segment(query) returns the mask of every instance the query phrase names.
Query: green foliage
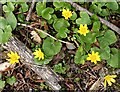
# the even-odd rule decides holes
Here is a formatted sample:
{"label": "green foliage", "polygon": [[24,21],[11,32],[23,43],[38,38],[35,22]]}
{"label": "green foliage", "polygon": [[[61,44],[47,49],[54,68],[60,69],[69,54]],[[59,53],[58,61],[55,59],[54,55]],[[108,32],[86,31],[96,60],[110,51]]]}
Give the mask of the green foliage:
{"label": "green foliage", "polygon": [[117,10],[119,7],[118,2],[117,4],[116,0],[112,0],[112,2],[107,2],[106,6],[110,9],[115,10]]}
{"label": "green foliage", "polygon": [[17,21],[15,15],[11,12],[7,13],[6,14],[6,19],[9,25],[11,25],[12,29],[14,30],[15,29],[17,25]]}
{"label": "green foliage", "polygon": [[3,11],[6,12],[10,12],[14,11],[14,6],[12,2],[8,2],[7,5],[3,5]]}
{"label": "green foliage", "polygon": [[39,2],[36,4],[36,8],[37,14],[38,16],[42,16],[42,12],[46,7],[46,3]]}
{"label": "green foliage", "polygon": [[108,32],[105,32],[104,36],[98,38],[98,39],[100,43],[100,47],[103,48],[116,42],[117,40],[117,39],[114,32],[110,30],[106,31]]}
{"label": "green foliage", "polygon": [[80,25],[81,24],[86,24],[90,25],[91,23],[91,21],[89,15],[85,12],[80,12],[80,16],[81,18],[76,19],[76,24]]}
{"label": "green foliage", "polygon": [[26,2],[23,2],[19,5],[21,5],[21,8],[19,8],[20,12],[27,12],[29,7]]}
{"label": "green foliage", "polygon": [[64,2],[53,2],[53,5],[57,8],[55,9],[59,9],[64,6]]}
{"label": "green foliage", "polygon": [[7,21],[4,19],[6,18],[0,17],[0,29],[5,29],[6,24],[7,26]]}
{"label": "green foliage", "polygon": [[70,18],[71,20],[75,20],[77,17],[77,16],[76,12],[73,12],[72,16]]}
{"label": "green foliage", "polygon": [[57,35],[58,38],[66,38],[67,37],[67,33],[69,33],[69,30],[66,28],[70,26],[69,22],[62,18],[63,19],[58,19],[55,21],[54,21],[53,25],[54,29],[58,32]]}
{"label": "green foliage", "polygon": [[5,19],[2,17],[0,17],[0,29],[1,27],[0,32],[0,43],[4,43],[7,42],[10,37],[11,37],[12,33],[11,34],[12,30],[12,29],[10,25],[7,25],[6,19]]}
{"label": "green foliage", "polygon": [[11,77],[6,79],[6,82],[11,85],[12,85],[16,82],[16,78],[13,76]]}
{"label": "green foliage", "polygon": [[0,90],[2,90],[5,86],[5,81],[0,80]]}
{"label": "green foliage", "polygon": [[103,60],[108,60],[110,57],[110,50],[109,46],[107,46],[105,47],[100,49],[99,54],[100,52],[100,58]]}
{"label": "green foliage", "polygon": [[52,59],[54,57],[51,57],[53,56],[49,57],[45,55],[45,59],[41,60],[39,60],[35,58],[34,57],[34,62],[39,65],[42,65],[49,64],[49,63]]}
{"label": "green foliage", "polygon": [[5,13],[5,18],[1,17],[0,18],[0,44],[3,43],[7,42],[11,36],[13,34],[11,33],[13,29],[14,30],[16,28],[17,24],[17,20],[14,14],[13,15],[14,8],[14,4],[11,2],[7,2],[7,5],[3,5],[3,10]]}
{"label": "green foliage", "polygon": [[120,58],[120,50],[119,50],[115,48],[111,48],[111,52],[110,59],[107,60],[107,63],[112,67],[116,68],[120,68],[120,60],[119,62]]}
{"label": "green foliage", "polygon": [[101,26],[100,21],[95,21],[93,24],[93,31],[99,31],[100,27]]}
{"label": "green foliage", "polygon": [[67,67],[63,67],[62,64],[63,63],[60,63],[54,66],[54,71],[61,74],[65,74],[66,68]]}
{"label": "green foliage", "polygon": [[80,46],[76,52],[76,53],[74,61],[76,64],[84,64],[86,59],[87,55],[86,56],[84,50],[82,46]]}
{"label": "green foliage", "polygon": [[54,9],[49,7],[48,7],[43,10],[42,11],[42,17],[47,20],[50,20],[52,16],[51,15],[54,11]]}
{"label": "green foliage", "polygon": [[44,41],[42,47],[43,50],[46,56],[49,57],[56,55],[59,51],[60,52],[62,45],[60,42],[54,41],[55,40],[49,37],[47,37]]}

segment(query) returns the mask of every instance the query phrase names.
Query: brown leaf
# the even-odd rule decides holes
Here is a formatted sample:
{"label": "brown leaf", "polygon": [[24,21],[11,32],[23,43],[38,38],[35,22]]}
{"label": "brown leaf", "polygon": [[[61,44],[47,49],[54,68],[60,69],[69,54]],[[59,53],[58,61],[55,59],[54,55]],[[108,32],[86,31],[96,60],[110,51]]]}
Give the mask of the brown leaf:
{"label": "brown leaf", "polygon": [[66,43],[67,49],[71,49],[70,50],[77,48],[73,45],[75,44],[70,43]]}
{"label": "brown leaf", "polygon": [[33,31],[30,33],[32,35],[31,39],[32,37],[34,41],[40,43],[41,43],[41,39],[39,35],[38,36],[37,32]]}
{"label": "brown leaf", "polygon": [[5,63],[1,63],[0,66],[0,72],[5,71],[9,68],[11,64],[7,62],[3,62]]}

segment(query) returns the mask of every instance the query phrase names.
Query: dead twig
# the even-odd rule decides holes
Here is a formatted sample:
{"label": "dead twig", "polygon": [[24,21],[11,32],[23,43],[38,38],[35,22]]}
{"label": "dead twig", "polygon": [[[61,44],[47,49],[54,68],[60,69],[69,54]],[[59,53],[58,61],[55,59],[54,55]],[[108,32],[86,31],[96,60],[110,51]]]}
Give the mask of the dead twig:
{"label": "dead twig", "polygon": [[34,7],[35,3],[36,0],[33,0],[30,8],[28,12],[28,14],[26,18],[26,21],[29,21],[31,16],[32,11]]}
{"label": "dead twig", "polygon": [[33,29],[34,29],[38,32],[40,32],[50,37],[55,40],[66,44],[72,47],[74,46],[72,43],[61,40],[60,40],[56,38],[44,31],[36,28],[33,28],[32,26],[24,24],[18,23],[18,25],[19,25]]}

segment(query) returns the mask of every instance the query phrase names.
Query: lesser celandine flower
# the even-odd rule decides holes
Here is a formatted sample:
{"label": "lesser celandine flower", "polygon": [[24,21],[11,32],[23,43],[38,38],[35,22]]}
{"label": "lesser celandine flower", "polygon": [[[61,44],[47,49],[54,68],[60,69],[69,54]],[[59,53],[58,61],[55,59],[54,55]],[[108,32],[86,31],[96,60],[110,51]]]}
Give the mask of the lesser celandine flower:
{"label": "lesser celandine flower", "polygon": [[40,59],[44,59],[44,54],[41,50],[40,47],[37,51],[36,49],[34,53],[33,53],[35,56],[36,59],[37,57],[40,61]]}
{"label": "lesser celandine flower", "polygon": [[86,36],[86,35],[89,31],[86,23],[85,25],[81,24],[80,24],[80,26],[78,32],[79,33],[82,35]]}
{"label": "lesser celandine flower", "polygon": [[72,12],[70,11],[68,10],[70,9],[63,9],[62,14],[63,18],[64,16],[66,20],[67,19],[71,17],[72,16]]}
{"label": "lesser celandine flower", "polygon": [[11,62],[9,63],[11,64],[18,63],[20,61],[18,60],[20,57],[15,51],[15,53],[11,51],[9,51],[11,52],[7,54],[10,59],[5,59]]}
{"label": "lesser celandine flower", "polygon": [[92,54],[88,54],[87,60],[91,60],[92,63],[93,61],[96,65],[98,60],[99,61],[100,61],[100,57],[98,52],[94,53],[96,52],[92,51]]}
{"label": "lesser celandine flower", "polygon": [[104,77],[104,86],[105,88],[108,82],[109,87],[110,85],[111,87],[112,83],[115,83],[116,81],[117,80],[113,79],[117,77],[117,75],[108,75]]}

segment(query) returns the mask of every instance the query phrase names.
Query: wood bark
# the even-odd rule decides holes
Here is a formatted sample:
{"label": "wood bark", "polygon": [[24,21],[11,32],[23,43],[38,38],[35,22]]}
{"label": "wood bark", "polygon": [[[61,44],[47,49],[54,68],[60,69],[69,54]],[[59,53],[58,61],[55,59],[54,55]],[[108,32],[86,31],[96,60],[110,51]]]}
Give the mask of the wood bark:
{"label": "wood bark", "polygon": [[61,87],[58,83],[59,79],[60,80],[57,74],[53,72],[51,68],[46,65],[42,65],[42,66],[37,65],[34,63],[32,51],[29,49],[21,42],[15,37],[12,36],[7,43],[2,45],[3,48],[8,50],[9,51],[13,51],[18,53],[20,57],[20,61],[24,64],[30,69],[31,69],[39,76],[43,79],[45,80],[45,81],[48,85],[49,86],[53,89],[51,90],[60,90]]}

